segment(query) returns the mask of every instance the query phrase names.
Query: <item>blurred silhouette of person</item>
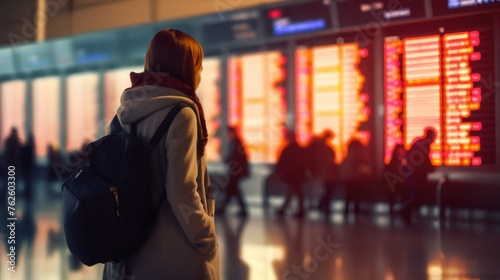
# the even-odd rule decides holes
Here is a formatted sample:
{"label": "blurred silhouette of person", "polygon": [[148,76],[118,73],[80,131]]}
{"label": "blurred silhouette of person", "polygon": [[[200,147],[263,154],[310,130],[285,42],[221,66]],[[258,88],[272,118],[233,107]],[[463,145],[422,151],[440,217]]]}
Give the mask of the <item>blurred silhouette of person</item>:
{"label": "blurred silhouette of person", "polygon": [[267,214],[269,209],[270,203],[270,197],[273,195],[282,195],[286,194],[286,190],[288,189],[287,185],[281,180],[280,175],[275,172],[273,172],[267,176],[264,181],[263,198],[263,206],[266,213]]}
{"label": "blurred silhouette of person", "polygon": [[[245,280],[249,279],[250,268],[248,264],[244,262],[241,258],[241,247],[242,243],[241,239],[244,228],[248,220],[247,218],[244,218],[236,220],[229,220],[225,218],[222,218],[219,224],[221,227],[225,243],[225,251],[224,270],[223,274],[226,279],[232,279]],[[231,223],[233,221],[237,223],[235,228]]]}
{"label": "blurred silhouette of person", "polygon": [[25,183],[25,195],[28,201],[30,201],[32,196],[32,188],[35,164],[35,147],[34,136],[30,133],[25,144],[24,145],[21,150],[21,160],[20,158],[22,176]]}
{"label": "blurred silhouette of person", "polygon": [[369,163],[368,154],[365,145],[360,141],[355,139],[350,142],[348,146],[348,153],[341,166],[340,174],[345,188],[345,213],[349,212],[350,203],[354,202],[354,212],[359,213],[359,207],[360,195],[363,190],[363,187],[368,181],[372,172]]}
{"label": "blurred silhouette of person", "polygon": [[244,216],[248,214],[246,205],[242,193],[239,188],[240,181],[244,178],[249,176],[249,168],[248,157],[243,142],[239,136],[236,127],[228,127],[227,132],[229,141],[225,155],[224,160],[229,177],[229,179],[226,188],[226,195],[220,206],[216,212],[219,215],[223,215],[232,197],[236,197],[240,207],[239,215]]}
{"label": "blurred silhouette of person", "polygon": [[283,216],[293,196],[296,195],[299,203],[299,208],[295,216],[300,218],[304,216],[304,194],[303,185],[307,176],[308,161],[307,163],[307,151],[297,143],[295,133],[292,131],[287,131],[286,136],[287,144],[281,153],[275,168],[275,172],[280,179],[287,185],[287,190],[284,204],[277,213],[279,216]]}
{"label": "blurred silhouette of person", "polygon": [[337,165],[335,162],[335,151],[331,146],[331,142],[334,138],[334,132],[327,129],[320,136],[313,138],[308,147],[308,152],[311,157],[310,168],[312,176],[319,181],[323,188],[324,192],[320,200],[318,207],[328,217],[330,213],[330,201],[335,184],[337,169]]}
{"label": "blurred silhouette of person", "polygon": [[[21,174],[20,171],[21,167],[20,165],[21,155],[22,143],[18,135],[17,128],[13,127],[9,135],[6,139],[3,146],[3,161],[0,161],[0,167],[2,170],[2,175],[6,176],[8,166],[14,166],[16,174]],[[7,194],[7,184],[0,183],[0,198],[3,203],[6,198]]]}
{"label": "blurred silhouette of person", "polygon": [[10,134],[6,140],[4,146],[4,161],[5,167],[12,166],[16,167],[16,169],[18,169],[22,166],[20,166],[21,157],[22,143],[18,135],[18,131],[17,128],[12,128]]}
{"label": "blurred silhouette of person", "polygon": [[428,174],[434,171],[434,167],[432,164],[430,157],[430,147],[436,138],[437,134],[435,129],[431,127],[424,128],[424,136],[415,140],[408,151],[407,156],[408,164],[413,168],[413,172],[409,172],[406,182],[407,182],[409,195],[407,199],[397,213],[400,214],[407,223],[411,223],[411,213],[418,208],[422,202],[423,192],[428,182],[427,177]]}
{"label": "blurred silhouette of person", "polygon": [[386,180],[390,212],[392,214],[394,213],[394,209],[393,209],[397,196],[402,196],[406,190],[406,180],[398,180],[393,178],[400,178],[400,171],[406,170],[407,161],[406,157],[407,152],[403,144],[397,144],[394,148],[390,162],[384,167],[384,177]]}

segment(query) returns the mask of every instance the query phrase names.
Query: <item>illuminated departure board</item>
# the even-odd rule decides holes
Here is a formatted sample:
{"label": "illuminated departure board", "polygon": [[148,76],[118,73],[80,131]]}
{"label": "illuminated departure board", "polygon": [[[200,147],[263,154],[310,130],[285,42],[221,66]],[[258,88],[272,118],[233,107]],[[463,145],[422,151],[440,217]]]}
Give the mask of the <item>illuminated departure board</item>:
{"label": "illuminated departure board", "polygon": [[26,92],[27,88],[26,82],[22,80],[12,80],[0,84],[0,129],[0,147],[2,151],[6,138],[10,135],[12,127],[17,129],[19,138],[23,141],[26,139],[26,133],[25,127],[26,117],[24,113],[26,106],[26,102],[27,96]]}
{"label": "illuminated departure board", "polygon": [[221,66],[221,60],[216,58],[205,58],[203,61],[203,70],[201,74],[201,82],[197,90],[197,93],[203,106],[209,138],[206,148],[207,160],[213,162],[221,161],[221,142],[220,138],[221,120],[221,115],[222,111],[221,104],[220,78],[221,72],[220,68]]}
{"label": "illuminated departure board", "polygon": [[431,146],[431,161],[436,166],[475,166],[495,164],[494,87],[488,83],[488,79],[493,77],[493,50],[492,31],[484,28],[461,31],[439,32],[431,35],[402,38],[398,36],[387,37],[384,45],[385,61],[385,162],[388,163],[395,145],[402,144],[408,149],[416,138],[422,137],[425,127],[433,127],[437,132],[437,138]]}
{"label": "illuminated departure board", "polygon": [[336,133],[332,143],[336,152],[336,160],[339,164],[347,156],[347,146],[351,140],[357,139],[366,144],[369,142],[371,133],[367,130],[363,130],[361,125],[369,120],[370,110],[368,105],[369,95],[364,91],[365,85],[365,76],[359,68],[360,62],[369,55],[368,49],[360,48],[357,43],[345,43],[347,44],[330,45],[307,48],[298,48],[295,53],[296,75],[296,131],[299,142],[306,144],[315,135],[320,135],[325,129],[329,129]]}
{"label": "illuminated departure board", "polygon": [[115,115],[117,110],[120,105],[121,96],[124,90],[131,87],[130,73],[133,72],[139,73],[143,71],[144,67],[138,66],[134,66],[132,67],[128,67],[116,69],[109,71],[104,74],[104,119],[105,117],[104,123],[106,126],[111,123],[112,120]]}
{"label": "illuminated departure board", "polygon": [[278,51],[263,52],[230,57],[228,61],[228,121],[229,125],[238,127],[249,154],[250,160],[254,162],[276,162],[279,150],[284,142],[284,127],[286,119],[286,104],[285,99],[286,91],[284,84],[286,73],[286,60],[283,54]]}
{"label": "illuminated departure board", "polygon": [[96,72],[82,72],[84,73],[73,74],[68,77],[65,91],[66,97],[66,110],[67,114],[66,133],[66,147],[64,147],[66,151],[77,151],[81,149],[83,145],[95,140],[98,136],[100,132],[98,126],[99,122],[98,117],[99,110],[98,93],[98,85],[99,77]]}
{"label": "illuminated departure board", "polygon": [[50,144],[54,147],[59,147],[60,145],[60,103],[60,78],[56,76],[51,76],[47,77],[39,78],[33,80],[32,89],[33,107],[33,134],[35,138],[35,152],[37,156],[47,156],[47,148]]}

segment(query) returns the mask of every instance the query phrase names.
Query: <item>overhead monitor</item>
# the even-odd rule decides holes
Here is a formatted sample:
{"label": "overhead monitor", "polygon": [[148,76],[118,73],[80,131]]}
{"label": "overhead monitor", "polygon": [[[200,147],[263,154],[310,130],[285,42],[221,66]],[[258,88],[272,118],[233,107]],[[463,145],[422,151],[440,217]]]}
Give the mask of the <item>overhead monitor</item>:
{"label": "overhead monitor", "polygon": [[53,68],[55,64],[54,63],[51,46],[49,43],[32,43],[34,44],[19,45],[13,48],[16,59],[18,63],[19,69],[22,72],[29,72],[41,70],[49,70]]}
{"label": "overhead monitor", "polygon": [[266,29],[267,36],[275,37],[324,30],[332,28],[331,11],[331,1],[319,0],[317,1],[305,2],[264,9]]}
{"label": "overhead monitor", "polygon": [[358,26],[362,25],[368,28],[384,27],[392,22],[409,19],[425,18],[425,11],[424,0],[379,0],[375,1],[369,0],[337,0],[337,7],[340,25],[341,27]]}
{"label": "overhead monitor", "polygon": [[207,46],[228,43],[245,43],[259,40],[263,37],[259,21],[261,20],[260,11],[256,9],[251,9],[249,10],[244,10],[233,12],[227,12],[221,16],[217,15],[212,15],[204,19],[200,19],[203,23],[202,28],[202,43]]}
{"label": "overhead monitor", "polygon": [[433,0],[432,5],[434,15],[464,14],[465,13],[488,12],[496,11],[500,10],[500,0]]}
{"label": "overhead monitor", "polygon": [[88,34],[77,36],[72,39],[73,53],[77,64],[83,65],[99,63],[106,63],[115,61],[119,51],[119,39],[118,32],[114,31],[108,31],[92,34]]}
{"label": "overhead monitor", "polygon": [[75,60],[74,58],[72,42],[70,38],[62,38],[64,39],[59,39],[51,41],[51,45],[52,55],[54,57],[54,61],[56,68],[66,68],[71,67],[75,65]]}

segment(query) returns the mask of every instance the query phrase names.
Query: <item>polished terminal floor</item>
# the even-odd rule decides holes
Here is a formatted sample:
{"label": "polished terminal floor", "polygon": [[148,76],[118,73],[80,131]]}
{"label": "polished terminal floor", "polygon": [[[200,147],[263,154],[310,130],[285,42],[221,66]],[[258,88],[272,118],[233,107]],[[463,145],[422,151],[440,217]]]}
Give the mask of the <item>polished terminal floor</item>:
{"label": "polished terminal floor", "polygon": [[[267,214],[254,202],[248,218],[243,219],[234,214],[236,209],[230,209],[224,217],[216,216],[216,222],[221,258],[222,279],[235,280],[253,280],[346,279],[361,280],[368,279],[397,280],[446,279],[500,279],[500,223],[495,213],[471,212],[458,213],[452,220],[440,223],[433,215],[425,212],[410,225],[397,218],[391,218],[384,209],[384,204],[367,213],[343,215],[341,202],[335,202],[335,210],[330,218],[326,219],[313,210],[302,221],[291,217],[278,218],[271,211]],[[19,218],[16,225],[16,263],[15,272],[9,271],[5,248],[6,226],[1,226],[0,234],[3,240],[0,245],[0,280],[45,280],[85,280],[100,279],[102,266],[87,267],[74,260],[66,247],[61,228],[61,203],[57,184],[51,185],[38,181],[30,208],[18,193],[16,207]],[[5,210],[1,208],[0,219],[6,224]]]}

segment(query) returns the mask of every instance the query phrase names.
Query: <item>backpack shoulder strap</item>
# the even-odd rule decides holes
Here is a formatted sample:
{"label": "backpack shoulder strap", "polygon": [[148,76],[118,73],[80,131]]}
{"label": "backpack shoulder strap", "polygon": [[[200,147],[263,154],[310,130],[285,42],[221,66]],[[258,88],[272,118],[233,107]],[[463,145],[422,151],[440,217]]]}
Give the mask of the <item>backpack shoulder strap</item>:
{"label": "backpack shoulder strap", "polygon": [[131,130],[131,132],[130,132],[132,136],[136,137],[137,135],[137,123],[132,123],[130,128]]}
{"label": "backpack shoulder strap", "polygon": [[122,130],[120,123],[116,114],[113,118],[108,130],[110,134],[120,133]]}
{"label": "backpack shoulder strap", "polygon": [[[117,134],[122,132],[123,130],[121,126],[120,122],[116,114],[114,116],[110,125],[109,130],[108,128],[110,134]],[[130,126],[130,130],[131,128],[130,134],[133,136],[137,136],[137,125],[136,123],[132,123]]]}
{"label": "backpack shoulder strap", "polygon": [[189,107],[187,106],[189,105],[181,103],[176,105],[175,106],[175,107],[171,109],[158,128],[153,136],[149,142],[147,146],[148,151],[151,152],[153,149],[158,143],[162,137],[162,136],[168,132],[169,128],[171,125],[178,112],[185,107]]}
{"label": "backpack shoulder strap", "polygon": [[[173,108],[171,110],[164,119],[155,133],[151,139],[147,147],[150,153],[156,145],[160,140],[164,134],[168,132],[170,126],[179,111],[185,107],[189,107],[189,105],[183,103],[179,103]],[[162,195],[157,203],[154,208],[154,215],[150,218],[149,223],[149,227],[151,227],[155,221],[158,213],[162,205],[166,198],[166,189],[163,189]]]}

